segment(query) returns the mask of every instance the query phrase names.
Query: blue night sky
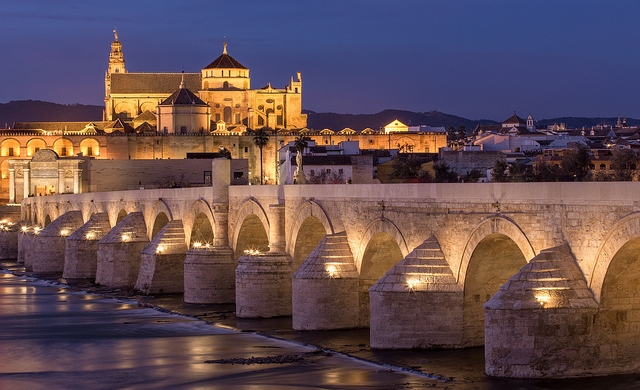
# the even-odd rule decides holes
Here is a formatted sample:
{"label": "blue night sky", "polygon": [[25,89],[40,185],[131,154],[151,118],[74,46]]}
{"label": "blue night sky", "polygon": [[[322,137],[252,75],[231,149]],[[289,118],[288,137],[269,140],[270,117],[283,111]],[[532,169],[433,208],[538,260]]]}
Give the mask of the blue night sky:
{"label": "blue night sky", "polygon": [[0,9],[2,60],[0,64],[0,101],[34,99],[63,103],[104,104],[104,75],[115,26],[123,46],[128,72],[197,72],[220,55],[225,36],[230,54],[250,69],[253,89],[270,83],[281,89],[298,70],[303,74],[303,107],[317,112],[374,113],[387,108],[421,111],[436,110],[473,119],[507,119],[515,109],[520,116],[533,115],[537,120],[559,116],[615,116],[640,117],[640,107],[634,91],[640,91],[640,47],[640,1],[544,0],[529,1],[501,0],[454,1],[450,0],[400,0],[394,1],[274,0],[258,2],[201,0],[181,1],[114,0],[108,1],[66,0],[29,0],[5,2]]}

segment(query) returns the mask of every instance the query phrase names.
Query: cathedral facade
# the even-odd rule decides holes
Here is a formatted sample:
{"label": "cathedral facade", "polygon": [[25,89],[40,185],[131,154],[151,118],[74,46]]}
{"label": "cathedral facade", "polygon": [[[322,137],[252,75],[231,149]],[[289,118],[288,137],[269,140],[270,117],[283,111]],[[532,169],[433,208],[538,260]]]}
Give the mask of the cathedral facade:
{"label": "cathedral facade", "polygon": [[[164,102],[180,88],[187,88],[211,108],[207,129],[198,128],[188,129],[188,133],[214,130],[222,125],[226,130],[269,127],[275,129],[298,129],[307,127],[307,115],[302,113],[302,82],[300,73],[290,79],[289,84],[282,89],[272,87],[270,83],[259,89],[251,89],[250,70],[228,54],[226,42],[220,56],[202,69],[200,73],[138,73],[128,72],[125,66],[124,53],[116,31],[112,44],[105,78],[105,106],[104,121],[113,121],[119,118],[124,121],[135,121],[139,118],[157,114],[157,106]],[[179,133],[181,129],[171,129],[167,126],[160,124],[158,131]]]}

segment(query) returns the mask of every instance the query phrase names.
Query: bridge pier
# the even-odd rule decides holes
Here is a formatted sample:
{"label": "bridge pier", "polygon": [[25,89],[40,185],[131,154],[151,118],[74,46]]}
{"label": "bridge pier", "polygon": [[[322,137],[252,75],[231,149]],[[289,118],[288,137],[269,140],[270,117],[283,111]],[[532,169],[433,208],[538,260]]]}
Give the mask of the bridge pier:
{"label": "bridge pier", "polygon": [[391,349],[435,348],[461,348],[463,343],[463,292],[452,273],[436,238],[433,236],[416,248],[390,270],[369,290],[370,300],[370,344],[372,348]]}
{"label": "bridge pier", "polygon": [[133,288],[137,280],[141,261],[141,252],[149,242],[147,236],[146,227],[142,212],[131,212],[103,237],[98,243],[98,252],[95,284],[121,288]]}
{"label": "bridge pier", "polygon": [[488,375],[503,377],[532,378],[549,378],[572,377],[612,373],[611,367],[607,367],[601,363],[602,356],[609,354],[610,346],[600,345],[595,327],[598,309],[598,305],[568,247],[564,245],[542,251],[506,283],[499,290],[485,305],[485,370]]}
{"label": "bridge pier", "polygon": [[236,263],[233,250],[227,246],[221,246],[213,247],[201,246],[196,248],[191,248],[187,253],[184,263],[184,301],[188,303],[208,303],[212,304],[225,303],[233,303],[235,300],[235,275]]}
{"label": "bridge pier", "polygon": [[23,264],[27,272],[33,272],[33,260],[34,254],[32,250],[36,237],[39,232],[40,227],[33,227],[35,228],[30,228],[22,233],[18,238],[18,262]]}
{"label": "bridge pier", "polygon": [[294,330],[315,330],[353,328],[358,327],[358,294],[359,274],[355,265],[345,232],[327,235],[312,252],[293,275],[292,284],[292,326]]}
{"label": "bridge pier", "polygon": [[135,289],[147,294],[166,293],[180,293],[184,291],[184,262],[186,255],[187,248],[185,242],[185,237],[183,224],[181,220],[173,220],[168,222],[146,247],[141,252],[141,262]]}
{"label": "bridge pier", "polygon": [[291,315],[292,305],[292,267],[293,259],[285,250],[284,227],[284,219],[285,207],[281,204],[269,205],[273,217],[270,230],[269,252],[243,255],[238,260],[238,265],[236,269],[236,316],[246,318],[287,316]]}
{"label": "bridge pier", "polygon": [[0,259],[16,259],[18,251],[18,245],[19,235],[21,235],[20,228],[20,223],[8,222],[4,223],[0,222]]}
{"label": "bridge pier", "polygon": [[30,252],[33,259],[32,268],[34,273],[54,273],[62,275],[64,268],[64,264],[66,245],[66,239],[84,223],[81,211],[77,210],[67,212],[53,221],[39,232],[34,238],[32,247],[25,248],[27,252]]}
{"label": "bridge pier", "polygon": [[95,214],[88,221],[67,238],[64,264],[63,277],[71,279],[76,278],[96,278],[98,244],[99,240],[103,238],[111,229],[107,212]]}
{"label": "bridge pier", "polygon": [[[236,263],[233,251],[228,242],[228,198],[225,202],[213,203],[214,229],[213,245],[208,246],[200,242],[197,248],[194,243],[188,252],[184,264],[184,301],[190,303],[235,303],[235,275]],[[224,198],[224,194],[219,197]]]}

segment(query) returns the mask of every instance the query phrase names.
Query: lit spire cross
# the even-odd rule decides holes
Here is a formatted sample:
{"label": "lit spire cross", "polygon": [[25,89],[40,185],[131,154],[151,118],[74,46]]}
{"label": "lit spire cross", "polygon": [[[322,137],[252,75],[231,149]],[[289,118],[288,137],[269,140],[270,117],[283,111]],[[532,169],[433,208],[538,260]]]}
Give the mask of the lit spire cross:
{"label": "lit spire cross", "polygon": [[113,31],[115,39],[115,41],[118,41],[118,34],[116,29],[114,27]]}
{"label": "lit spire cross", "polygon": [[226,35],[225,37],[224,35],[223,50],[223,54],[228,54],[227,51]]}

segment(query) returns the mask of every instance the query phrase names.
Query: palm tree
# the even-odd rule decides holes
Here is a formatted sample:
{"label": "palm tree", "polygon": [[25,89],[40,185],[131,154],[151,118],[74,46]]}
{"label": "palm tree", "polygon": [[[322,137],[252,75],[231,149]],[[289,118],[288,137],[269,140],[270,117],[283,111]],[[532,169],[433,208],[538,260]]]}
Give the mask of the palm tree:
{"label": "palm tree", "polygon": [[259,148],[260,154],[260,184],[263,184],[263,160],[262,162],[263,148],[267,145],[269,138],[269,134],[268,132],[269,128],[263,127],[254,132],[253,140],[255,145]]}
{"label": "palm tree", "polygon": [[308,143],[306,139],[303,134],[301,134],[295,139],[294,144],[295,148],[298,153],[302,154],[304,150],[304,149],[308,147]]}

